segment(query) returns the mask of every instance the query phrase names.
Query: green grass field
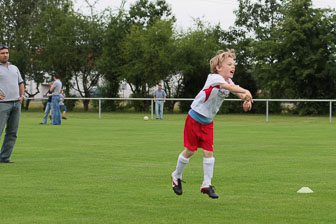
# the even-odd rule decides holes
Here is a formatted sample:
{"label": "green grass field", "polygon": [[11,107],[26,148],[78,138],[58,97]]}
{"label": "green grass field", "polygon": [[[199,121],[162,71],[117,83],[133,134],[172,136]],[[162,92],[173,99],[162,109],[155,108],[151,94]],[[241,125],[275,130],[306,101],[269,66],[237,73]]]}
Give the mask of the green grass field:
{"label": "green grass field", "polygon": [[[183,149],[183,131],[185,114],[166,114],[164,121],[143,121],[144,114],[125,113],[113,114],[103,113],[101,121],[96,113],[69,113],[69,118],[60,126],[40,125],[43,113],[26,112],[22,114],[18,140],[11,158],[16,164],[0,164],[0,223],[128,223],[282,223],[335,223],[336,219],[336,123],[329,124],[329,117],[310,117],[270,116],[269,122],[265,122],[265,115],[221,115],[216,117],[214,124],[214,155],[216,159],[213,183],[219,196],[218,201],[200,193],[199,189],[203,178],[202,151],[196,153],[184,171],[183,196],[178,196],[172,193],[170,175],[175,168],[178,155]],[[311,194],[300,194],[296,193],[302,186],[308,186],[315,192]]]}

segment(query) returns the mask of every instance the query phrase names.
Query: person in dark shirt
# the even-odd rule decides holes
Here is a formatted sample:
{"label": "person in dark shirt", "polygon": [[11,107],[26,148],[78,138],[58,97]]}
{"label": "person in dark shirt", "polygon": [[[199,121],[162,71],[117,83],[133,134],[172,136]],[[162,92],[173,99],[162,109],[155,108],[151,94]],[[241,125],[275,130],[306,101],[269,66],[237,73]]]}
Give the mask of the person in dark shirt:
{"label": "person in dark shirt", "polygon": [[[52,102],[52,97],[50,96],[49,95],[48,100],[45,108],[43,120],[40,124],[47,124],[47,119],[49,114],[51,110]],[[50,88],[46,94],[47,95],[53,93],[50,90]],[[49,85],[52,86],[52,83]]]}

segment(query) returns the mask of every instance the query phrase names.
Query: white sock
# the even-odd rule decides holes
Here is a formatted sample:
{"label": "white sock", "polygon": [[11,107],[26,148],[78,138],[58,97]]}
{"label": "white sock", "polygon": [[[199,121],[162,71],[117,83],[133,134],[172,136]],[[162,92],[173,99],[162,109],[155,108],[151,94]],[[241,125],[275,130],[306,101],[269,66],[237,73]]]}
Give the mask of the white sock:
{"label": "white sock", "polygon": [[215,158],[213,157],[209,158],[205,158],[204,156],[203,160],[204,178],[203,182],[202,187],[209,187],[207,186],[211,185],[211,180],[213,176],[213,172],[214,168]]}
{"label": "white sock", "polygon": [[191,158],[186,158],[181,154],[183,153],[181,153],[178,158],[176,168],[177,169],[173,172],[172,176],[173,175],[177,178],[183,179],[182,178],[182,173],[184,169],[188,163],[190,159]]}

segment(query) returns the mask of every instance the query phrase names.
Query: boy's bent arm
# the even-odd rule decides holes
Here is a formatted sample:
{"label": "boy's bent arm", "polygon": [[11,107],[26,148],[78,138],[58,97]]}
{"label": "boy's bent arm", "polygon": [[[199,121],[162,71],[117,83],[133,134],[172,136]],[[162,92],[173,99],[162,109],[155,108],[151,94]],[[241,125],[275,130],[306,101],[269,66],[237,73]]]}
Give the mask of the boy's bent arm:
{"label": "boy's bent arm", "polygon": [[245,94],[249,91],[245,89],[238,86],[239,85],[229,84],[223,83],[219,85],[221,86],[219,87],[226,89],[235,94],[240,94],[238,93]]}
{"label": "boy's bent arm", "polygon": [[235,95],[241,99],[241,100],[246,101],[252,101],[253,103],[253,101],[252,97],[249,96],[250,92],[249,94],[236,93],[232,93]]}
{"label": "boy's bent arm", "polygon": [[243,88],[238,86],[239,85],[229,84],[224,83],[219,86],[222,86],[220,87],[228,90],[240,98],[240,99],[245,100],[251,100],[252,102],[252,97],[251,93],[247,90]]}

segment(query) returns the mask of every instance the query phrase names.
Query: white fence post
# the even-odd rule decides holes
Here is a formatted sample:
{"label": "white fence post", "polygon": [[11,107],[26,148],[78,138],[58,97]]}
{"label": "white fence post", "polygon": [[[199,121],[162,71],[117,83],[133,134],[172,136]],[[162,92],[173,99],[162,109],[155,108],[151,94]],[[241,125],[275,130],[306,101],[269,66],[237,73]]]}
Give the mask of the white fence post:
{"label": "white fence post", "polygon": [[99,119],[101,119],[101,99],[99,99]]}
{"label": "white fence post", "polygon": [[153,99],[151,99],[151,118],[153,121]]}
{"label": "white fence post", "polygon": [[332,123],[332,101],[330,101],[330,123]]}
{"label": "white fence post", "polygon": [[270,101],[266,100],[266,122],[270,121],[269,120],[268,118],[269,114],[269,102]]}

